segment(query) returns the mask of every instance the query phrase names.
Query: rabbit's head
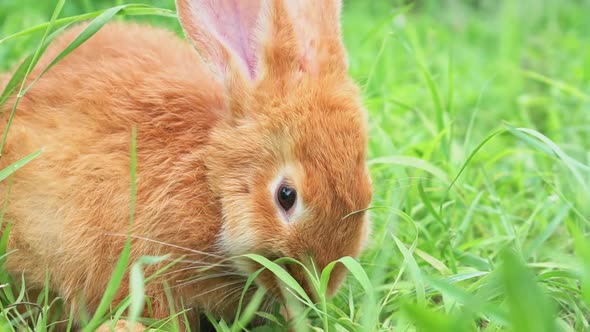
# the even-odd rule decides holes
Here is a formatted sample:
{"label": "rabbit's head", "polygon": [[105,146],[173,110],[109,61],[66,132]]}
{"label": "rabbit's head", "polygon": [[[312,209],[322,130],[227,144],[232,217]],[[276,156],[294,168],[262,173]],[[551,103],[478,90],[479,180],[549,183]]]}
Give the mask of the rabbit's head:
{"label": "rabbit's head", "polygon": [[[335,0],[219,0],[177,0],[178,12],[182,26],[198,52],[226,87],[226,109],[212,110],[225,114],[211,132],[206,159],[209,184],[220,203],[223,217],[218,243],[222,250],[232,256],[255,252],[270,258],[286,256],[295,258],[320,270],[332,261],[345,256],[357,257],[367,237],[369,222],[365,209],[369,206],[372,195],[371,183],[365,161],[367,146],[366,114],[360,102],[359,90],[347,73],[347,61],[341,37],[340,21],[341,1]],[[344,267],[337,266],[330,279],[328,293],[332,295],[344,277]],[[303,270],[296,265],[288,265],[289,272],[307,288]],[[263,275],[261,281],[272,288],[273,283],[271,275]],[[240,267],[252,272],[258,267],[246,264]]]}

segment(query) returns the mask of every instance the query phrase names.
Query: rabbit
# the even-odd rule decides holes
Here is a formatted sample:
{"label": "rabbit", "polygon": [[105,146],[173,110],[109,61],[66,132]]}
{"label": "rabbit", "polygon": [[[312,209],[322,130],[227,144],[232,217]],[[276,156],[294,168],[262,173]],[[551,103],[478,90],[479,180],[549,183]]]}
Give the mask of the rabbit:
{"label": "rabbit", "polygon": [[[170,316],[169,289],[174,307],[194,308],[222,317],[234,317],[245,279],[261,266],[239,256],[253,252],[268,258],[291,257],[319,269],[344,256],[357,257],[366,244],[371,227],[367,209],[372,199],[372,185],[366,162],[368,142],[368,119],[357,84],[349,77],[347,57],[341,35],[341,0],[282,0],[176,0],[178,18],[188,42],[167,30],[137,23],[111,22],[51,69],[23,96],[17,107],[0,163],[2,168],[40,149],[43,153],[0,183],[1,195],[8,198],[5,220],[11,221],[6,268],[16,276],[23,275],[28,288],[44,288],[47,271],[50,290],[62,298],[69,310],[95,312],[126,240],[130,217],[131,191],[130,148],[132,127],[137,128],[137,189],[130,263],[143,256],[168,256],[170,260],[146,267],[146,276],[177,258],[179,262],[144,288],[151,302],[150,317],[163,318]],[[29,83],[86,27],[82,25],[69,29],[51,44],[30,76]],[[256,287],[268,288],[268,298],[281,303],[280,286],[272,273],[265,271],[256,279]],[[310,295],[314,295],[301,266],[287,264],[286,269]],[[329,282],[328,295],[333,296],[346,275],[346,269],[338,263]],[[120,303],[129,292],[129,277],[127,273],[112,304]],[[2,131],[6,126],[14,97],[3,106]]]}

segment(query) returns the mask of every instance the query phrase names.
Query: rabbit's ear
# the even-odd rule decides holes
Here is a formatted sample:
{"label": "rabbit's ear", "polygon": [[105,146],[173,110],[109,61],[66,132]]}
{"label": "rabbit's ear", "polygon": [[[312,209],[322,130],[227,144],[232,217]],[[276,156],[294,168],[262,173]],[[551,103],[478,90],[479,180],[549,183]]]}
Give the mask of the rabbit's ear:
{"label": "rabbit's ear", "polygon": [[176,0],[177,10],[180,22],[185,32],[186,36],[190,39],[200,55],[224,77],[230,71],[237,67],[246,78],[255,79],[258,60],[258,48],[256,34],[259,15],[261,11],[263,0]]}
{"label": "rabbit's ear", "polygon": [[265,27],[264,31],[268,32],[263,45],[266,50],[266,55],[263,61],[265,65],[279,71],[287,66],[291,72],[295,69],[304,72],[317,75],[329,72],[346,72],[348,66],[344,47],[341,35],[341,18],[342,0],[273,0],[269,6],[270,12],[261,17],[261,26]]}

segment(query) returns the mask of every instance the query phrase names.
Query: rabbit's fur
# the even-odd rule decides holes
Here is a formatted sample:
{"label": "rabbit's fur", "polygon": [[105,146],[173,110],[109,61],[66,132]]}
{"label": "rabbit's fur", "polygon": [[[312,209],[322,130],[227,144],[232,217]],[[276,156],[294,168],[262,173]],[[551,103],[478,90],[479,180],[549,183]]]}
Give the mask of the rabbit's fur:
{"label": "rabbit's fur", "polygon": [[[43,287],[48,269],[51,289],[64,298],[73,310],[82,307],[92,312],[99,302],[125,241],[130,215],[130,157],[131,127],[137,127],[137,203],[133,227],[132,262],[141,256],[170,254],[170,260],[184,255],[183,261],[145,288],[151,298],[154,318],[169,315],[164,286],[169,283],[175,302],[228,316],[233,315],[245,277],[260,267],[247,260],[231,258],[248,252],[272,257],[291,256],[320,269],[341,256],[357,256],[367,236],[368,222],[365,210],[371,199],[371,186],[365,163],[367,141],[366,122],[357,87],[347,75],[347,65],[340,35],[340,1],[234,1],[178,0],[179,19],[194,48],[171,32],[149,26],[126,23],[110,23],[44,75],[20,101],[0,163],[2,168],[39,149],[43,154],[0,184],[3,196],[11,188],[5,220],[12,221],[7,268],[16,275],[23,273],[28,287]],[[30,77],[34,78],[85,26],[72,28],[51,45]],[[275,200],[276,185],[285,180],[297,189],[297,205],[287,215]],[[334,293],[344,276],[344,267],[337,266],[330,281],[329,294]],[[240,27],[233,27],[228,21],[216,22],[216,10],[246,22]],[[273,276],[267,271],[260,276],[260,284],[279,294]],[[300,267],[288,266],[289,271],[311,293]],[[115,304],[128,293],[128,279],[123,280]],[[3,131],[14,98],[3,107]],[[247,39],[233,37],[237,31],[245,32]],[[163,264],[148,267],[147,275]]]}

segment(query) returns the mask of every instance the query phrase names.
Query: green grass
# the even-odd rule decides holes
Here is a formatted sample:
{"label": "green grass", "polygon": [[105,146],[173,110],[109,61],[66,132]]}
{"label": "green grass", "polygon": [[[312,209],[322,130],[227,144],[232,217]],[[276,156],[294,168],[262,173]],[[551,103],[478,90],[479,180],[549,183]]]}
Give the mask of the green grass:
{"label": "green grass", "polygon": [[[586,331],[590,329],[590,64],[588,1],[529,0],[517,1],[468,0],[420,1],[408,6],[402,1],[375,1],[345,0],[344,33],[350,56],[351,75],[361,84],[370,116],[371,132],[369,163],[376,188],[372,211],[374,228],[368,247],[359,262],[345,262],[352,273],[335,299],[300,305],[300,309],[310,317],[298,326],[340,331],[396,330],[401,331]],[[27,314],[16,314],[15,307],[27,307],[37,330],[53,326],[47,294],[41,294],[38,299],[26,299],[22,290],[4,286],[0,289],[0,330],[16,330]],[[58,1],[0,0],[0,39],[50,20]],[[9,70],[38,48],[47,29],[41,28],[0,43],[0,71]],[[125,1],[68,0],[58,18],[70,17],[122,5]],[[175,18],[148,16],[118,16],[114,19],[143,19],[180,31]],[[280,276],[297,294],[297,288],[280,267],[258,256],[251,256]],[[256,302],[242,305],[241,324],[257,314]],[[10,181],[10,175],[35,155],[10,168],[0,171],[1,181]],[[212,319],[219,330],[239,330],[241,325]],[[163,11],[126,9],[123,14],[167,14]],[[153,7],[173,9],[172,0],[150,1]],[[143,296],[134,294],[122,306],[136,306]],[[316,276],[316,288],[321,290],[327,275]],[[5,272],[0,270],[0,285],[12,282]],[[0,253],[6,253],[6,236],[0,238]],[[103,321],[106,316],[89,318],[91,324]],[[136,272],[136,285],[144,280],[141,272]],[[121,314],[121,307],[112,309],[111,315]],[[268,329],[277,329],[279,324],[270,322]],[[15,84],[16,92],[26,88]],[[146,258],[145,265],[157,260]],[[105,299],[105,311],[111,309]]]}

